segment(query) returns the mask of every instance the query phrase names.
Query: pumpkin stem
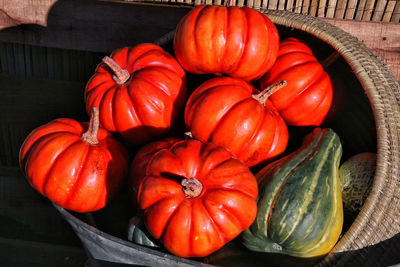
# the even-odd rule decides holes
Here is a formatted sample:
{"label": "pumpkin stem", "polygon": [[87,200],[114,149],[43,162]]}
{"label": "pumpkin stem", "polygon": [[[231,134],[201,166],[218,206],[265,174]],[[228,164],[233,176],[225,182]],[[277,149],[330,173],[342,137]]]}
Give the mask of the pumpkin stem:
{"label": "pumpkin stem", "polygon": [[331,65],[338,59],[340,55],[339,52],[335,51],[332,53],[327,57],[320,62],[320,63],[324,69],[328,68]]}
{"label": "pumpkin stem", "polygon": [[95,145],[99,143],[97,137],[98,132],[99,128],[99,110],[97,107],[93,107],[91,112],[91,116],[88,129],[85,133],[81,134],[83,135],[81,136],[84,141],[90,144]]}
{"label": "pumpkin stem", "polygon": [[255,95],[253,95],[253,98],[260,102],[261,104],[265,105],[266,100],[273,94],[279,90],[287,85],[287,81],[283,80],[269,86],[265,89],[259,93]]}
{"label": "pumpkin stem", "polygon": [[198,180],[195,178],[188,178],[190,179],[184,178],[181,182],[182,188],[183,186],[183,191],[187,198],[193,198],[197,197],[201,194],[203,187],[202,183]]}
{"label": "pumpkin stem", "polygon": [[112,76],[114,81],[118,84],[121,85],[125,83],[130,77],[128,70],[124,69],[123,69],[110,57],[106,56],[101,60],[113,71],[114,75]]}

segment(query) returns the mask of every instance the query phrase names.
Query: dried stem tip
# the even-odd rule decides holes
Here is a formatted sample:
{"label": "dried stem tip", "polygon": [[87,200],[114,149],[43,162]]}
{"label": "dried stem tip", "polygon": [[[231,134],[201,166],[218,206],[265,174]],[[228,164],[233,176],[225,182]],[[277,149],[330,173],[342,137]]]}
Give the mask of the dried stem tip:
{"label": "dried stem tip", "polygon": [[198,180],[196,178],[192,178],[188,179],[186,178],[181,181],[182,188],[183,186],[183,191],[187,198],[193,198],[197,197],[201,194],[203,187],[202,183]]}
{"label": "dried stem tip", "polygon": [[85,133],[81,134],[83,135],[81,136],[84,141],[90,144],[95,145],[99,143],[97,137],[98,132],[99,128],[99,110],[97,107],[93,107],[91,112],[91,116],[88,129]]}
{"label": "dried stem tip", "polygon": [[337,51],[335,51],[327,57],[323,60],[322,60],[320,64],[321,64],[324,69],[325,69],[331,66],[340,56],[339,52]]}
{"label": "dried stem tip", "polygon": [[112,76],[114,81],[118,84],[121,85],[125,83],[130,77],[130,73],[126,69],[122,69],[111,57],[106,56],[101,60],[113,71],[114,75]]}

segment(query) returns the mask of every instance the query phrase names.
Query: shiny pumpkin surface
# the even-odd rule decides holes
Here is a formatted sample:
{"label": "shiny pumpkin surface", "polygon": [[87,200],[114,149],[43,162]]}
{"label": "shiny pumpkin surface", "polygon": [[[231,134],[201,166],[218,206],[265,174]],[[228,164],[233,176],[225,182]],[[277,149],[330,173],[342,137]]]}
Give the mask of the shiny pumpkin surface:
{"label": "shiny pumpkin surface", "polygon": [[225,74],[229,76],[240,78],[249,81],[254,80],[260,77],[271,68],[276,58],[279,45],[279,37],[275,25],[271,22],[267,16],[253,9],[245,7],[240,8],[232,6],[231,7],[219,6],[203,5],[194,8],[181,20],[176,29],[174,40],[174,51],[177,59],[188,72],[199,74],[209,73],[218,74]]}
{"label": "shiny pumpkin surface", "polygon": [[[252,223],[255,217],[257,209],[256,199],[258,194],[257,182],[254,176],[243,162],[233,158],[232,154],[225,149],[210,143],[206,144],[193,139],[176,142],[171,148],[159,151],[150,161],[146,171],[146,175],[139,188],[138,197],[138,203],[144,211],[144,219],[147,227],[154,237],[161,240],[166,249],[176,255],[183,257],[203,257],[219,249],[226,243],[236,237]],[[184,182],[195,181],[202,186],[197,188],[186,186]]]}
{"label": "shiny pumpkin surface", "polygon": [[104,63],[99,64],[94,74],[88,82],[85,91],[86,106],[88,111],[93,107],[100,107],[100,122],[103,127],[112,132],[118,133],[131,143],[140,144],[151,140],[164,134],[170,130],[183,108],[186,97],[186,76],[184,71],[177,61],[172,56],[157,45],[144,43],[133,47],[126,47],[114,51],[110,57],[121,68],[128,71],[130,77],[126,82],[119,84],[114,77],[115,73]]}
{"label": "shiny pumpkin surface", "polygon": [[31,185],[43,195],[56,204],[67,209],[79,212],[86,212],[98,210],[104,207],[107,203],[117,192],[126,177],[128,170],[128,156],[124,147],[118,142],[104,129],[99,129],[97,136],[98,144],[94,145],[84,141],[81,136],[87,129],[87,123],[80,123],[71,119],[56,119],[32,131],[25,140],[20,150],[19,159],[21,169]]}
{"label": "shiny pumpkin surface", "polygon": [[164,138],[163,140],[155,141],[148,143],[140,148],[138,152],[135,155],[131,163],[129,175],[129,184],[133,205],[136,206],[137,204],[137,193],[139,186],[141,182],[145,176],[146,170],[148,163],[153,156],[159,151],[163,149],[169,149],[172,145],[181,140],[178,138],[171,137],[169,138]]}
{"label": "shiny pumpkin surface", "polygon": [[243,161],[249,166],[253,166],[259,163],[272,158],[278,155],[284,151],[288,142],[288,128],[276,109],[267,98],[263,104],[253,97],[258,93],[256,89],[248,83],[240,79],[225,77],[217,77],[209,80],[200,85],[191,95],[188,100],[185,109],[185,123],[193,137],[204,142],[212,142],[218,145],[226,147],[230,151],[238,158]]}
{"label": "shiny pumpkin surface", "polygon": [[279,111],[284,120],[288,125],[299,126],[317,126],[321,124],[326,116],[331,106],[333,94],[332,84],[328,74],[324,71],[323,67],[317,60],[308,46],[304,43],[292,37],[281,41],[277,59],[275,63],[272,67],[260,80],[261,88],[263,88],[278,81],[283,80],[287,81],[287,86],[272,95],[269,99]]}

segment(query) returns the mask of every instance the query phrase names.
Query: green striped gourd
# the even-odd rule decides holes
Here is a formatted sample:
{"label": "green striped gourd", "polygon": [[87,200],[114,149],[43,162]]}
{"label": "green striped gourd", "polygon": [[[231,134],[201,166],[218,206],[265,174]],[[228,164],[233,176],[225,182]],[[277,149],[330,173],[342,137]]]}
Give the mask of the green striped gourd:
{"label": "green striped gourd", "polygon": [[277,161],[271,163],[256,174],[259,184],[258,213],[253,225],[243,233],[243,244],[251,250],[256,251],[285,254],[297,257],[315,257],[327,254],[333,247],[339,238],[343,224],[343,214],[341,194],[338,173],[342,150],[340,140],[337,134],[331,129],[316,128],[304,138],[302,146],[297,150]]}

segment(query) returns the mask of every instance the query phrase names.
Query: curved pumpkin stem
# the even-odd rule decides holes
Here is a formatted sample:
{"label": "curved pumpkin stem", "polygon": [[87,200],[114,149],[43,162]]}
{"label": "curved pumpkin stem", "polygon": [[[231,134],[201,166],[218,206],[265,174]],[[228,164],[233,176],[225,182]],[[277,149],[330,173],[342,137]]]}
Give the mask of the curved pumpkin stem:
{"label": "curved pumpkin stem", "polygon": [[91,112],[91,116],[88,129],[86,132],[81,135],[83,136],[81,136],[84,141],[92,145],[95,145],[99,143],[97,137],[98,132],[99,128],[99,108],[95,107],[93,107]]}
{"label": "curved pumpkin stem", "polygon": [[325,69],[332,65],[340,56],[339,52],[337,51],[335,51],[332,53],[327,57],[320,62],[320,63],[324,69]]}
{"label": "curved pumpkin stem", "polygon": [[126,69],[122,69],[111,57],[106,56],[101,60],[113,71],[114,75],[112,76],[114,81],[118,84],[121,85],[125,83],[130,77],[130,73]]}
{"label": "curved pumpkin stem", "polygon": [[189,198],[193,198],[197,197],[201,194],[203,187],[202,183],[198,180],[196,178],[192,178],[188,179],[186,178],[181,181],[182,188],[183,186],[183,191],[186,197]]}
{"label": "curved pumpkin stem", "polygon": [[260,102],[261,104],[265,105],[266,100],[273,94],[279,90],[287,85],[287,82],[284,80],[282,80],[268,87],[259,93],[255,95],[253,95],[253,98]]}

